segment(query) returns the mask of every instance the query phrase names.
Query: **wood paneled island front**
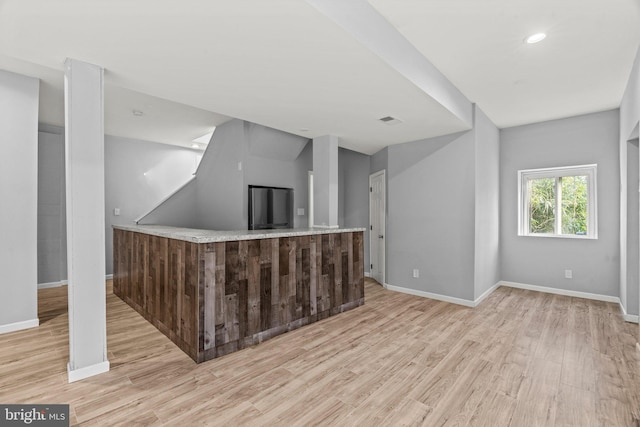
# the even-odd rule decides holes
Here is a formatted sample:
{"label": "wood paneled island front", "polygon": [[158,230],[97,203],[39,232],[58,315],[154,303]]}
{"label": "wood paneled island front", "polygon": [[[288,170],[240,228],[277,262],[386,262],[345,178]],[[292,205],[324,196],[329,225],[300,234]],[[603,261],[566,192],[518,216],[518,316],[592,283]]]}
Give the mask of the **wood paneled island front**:
{"label": "wood paneled island front", "polygon": [[269,338],[364,304],[364,274],[363,229],[304,229],[241,231],[217,231],[159,226],[114,226],[114,293],[142,315],[198,363],[262,342]]}

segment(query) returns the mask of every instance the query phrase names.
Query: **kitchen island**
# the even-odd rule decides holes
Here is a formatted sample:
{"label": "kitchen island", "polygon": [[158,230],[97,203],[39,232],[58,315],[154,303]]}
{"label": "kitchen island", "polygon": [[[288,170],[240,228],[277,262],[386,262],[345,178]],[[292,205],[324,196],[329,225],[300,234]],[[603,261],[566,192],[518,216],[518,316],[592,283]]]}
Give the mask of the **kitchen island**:
{"label": "kitchen island", "polygon": [[325,229],[290,229],[235,231],[218,231],[148,225],[114,226],[114,293],[143,316],[197,362],[209,360],[261,342],[272,337],[364,304],[364,269],[363,228]]}

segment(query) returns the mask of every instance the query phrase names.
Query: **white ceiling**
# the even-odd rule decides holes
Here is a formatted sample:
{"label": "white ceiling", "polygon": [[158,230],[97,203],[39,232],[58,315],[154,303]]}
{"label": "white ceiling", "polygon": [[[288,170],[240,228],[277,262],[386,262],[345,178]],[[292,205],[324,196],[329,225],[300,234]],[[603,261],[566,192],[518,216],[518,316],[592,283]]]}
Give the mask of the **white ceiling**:
{"label": "white ceiling", "polygon": [[[339,136],[341,146],[372,154],[384,146],[467,129],[469,125],[443,106],[427,92],[368,46],[308,3],[297,0],[185,0],[178,2],[167,0],[0,0],[0,68],[42,78],[40,122],[63,126],[63,61],[69,57],[105,67],[105,132],[114,135],[184,145],[232,117],[239,118],[311,138],[327,134]],[[636,0],[411,0],[370,0],[371,5],[473,102],[477,103],[500,128],[618,107],[640,38],[640,3]],[[524,45],[523,38],[536,31],[547,31],[548,39],[536,45]],[[389,114],[404,121],[391,127],[376,120]],[[133,109],[145,112],[142,117],[133,116]]]}

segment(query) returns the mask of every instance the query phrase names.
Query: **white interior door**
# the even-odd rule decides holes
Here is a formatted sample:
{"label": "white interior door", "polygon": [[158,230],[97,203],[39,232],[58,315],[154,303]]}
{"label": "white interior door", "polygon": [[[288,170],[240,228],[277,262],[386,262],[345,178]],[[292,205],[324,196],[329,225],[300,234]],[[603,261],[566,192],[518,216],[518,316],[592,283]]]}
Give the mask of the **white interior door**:
{"label": "white interior door", "polygon": [[385,284],[385,219],[386,205],[385,170],[371,174],[369,179],[370,187],[370,265],[370,273],[372,278],[381,284]]}

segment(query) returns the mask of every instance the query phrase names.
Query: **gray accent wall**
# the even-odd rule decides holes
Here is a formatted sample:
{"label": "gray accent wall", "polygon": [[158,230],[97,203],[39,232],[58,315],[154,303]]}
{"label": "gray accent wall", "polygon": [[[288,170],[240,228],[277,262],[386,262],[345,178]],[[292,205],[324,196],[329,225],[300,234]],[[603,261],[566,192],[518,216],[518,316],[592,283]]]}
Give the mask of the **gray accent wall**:
{"label": "gray accent wall", "polygon": [[[108,275],[113,273],[113,235],[112,226],[120,224],[133,224],[135,219],[147,212],[172,193],[192,179],[198,164],[198,156],[202,153],[186,148],[113,136],[105,136],[105,204],[106,270]],[[120,210],[119,216],[114,214],[115,207]]]}
{"label": "gray accent wall", "polygon": [[54,133],[44,132],[38,132],[38,284],[56,284],[67,277],[66,217],[65,173],[64,166],[65,159],[64,148],[64,136],[60,127],[58,132]]}
{"label": "gray accent wall", "polygon": [[[500,281],[500,165],[499,158],[500,135],[498,129],[480,109],[474,105],[474,128],[470,131],[391,146],[371,158],[371,172],[387,168],[387,202],[386,278],[387,284],[412,290],[461,299],[472,302],[484,294]],[[413,277],[413,270],[418,270],[420,277]]]}
{"label": "gray accent wall", "polygon": [[[235,119],[217,127],[211,140],[204,154],[196,175],[196,207],[195,224],[196,228],[230,230],[246,228],[246,221],[243,214],[244,170],[238,168],[247,168],[242,163],[246,154],[245,126],[243,121]],[[158,212],[160,224],[173,225],[181,218],[166,212]],[[144,223],[149,223],[145,217]],[[175,197],[180,197],[179,192]],[[158,209],[164,210],[162,206]]]}
{"label": "gray accent wall", "polygon": [[168,197],[143,216],[144,220],[146,224],[163,224],[164,218],[172,218],[170,226],[190,228],[197,228],[197,211],[196,206],[197,196],[197,178],[193,177],[189,182]]}
{"label": "gray accent wall", "polygon": [[[475,177],[474,132],[461,133],[388,147],[388,179],[387,194],[388,206],[386,252],[387,265],[386,276],[387,283],[394,286],[470,300],[474,300],[474,251],[475,229],[474,208]],[[419,269],[419,278],[412,278],[413,269]]]}
{"label": "gray accent wall", "polygon": [[[261,185],[294,188],[294,227],[306,227],[308,223],[308,171],[312,169],[312,150],[308,139],[240,120],[234,119],[217,127],[196,173],[196,178],[193,184],[175,194],[139,221],[140,224],[159,224],[177,226],[184,226],[184,217],[190,217],[191,227],[207,229],[228,230],[240,230],[248,228],[248,185]],[[297,215],[297,208],[304,208],[304,215]],[[195,215],[191,212],[195,204]]]}
{"label": "gray accent wall", "polygon": [[[609,296],[619,296],[619,272],[620,254],[619,242],[620,218],[620,190],[619,179],[620,169],[618,156],[619,122],[618,110],[603,112],[500,130],[501,234],[501,280]],[[517,170],[597,163],[598,240],[518,236],[518,199]],[[573,269],[573,279],[564,279],[565,269]]]}
{"label": "gray accent wall", "polygon": [[[249,143],[250,149],[245,159],[245,171],[244,180],[245,184],[241,192],[242,198],[242,229],[248,229],[248,185],[261,185],[290,188],[294,189],[293,224],[294,228],[308,227],[308,172],[312,170],[313,156],[312,145],[308,139],[248,122],[244,122],[249,130]],[[297,211],[300,207],[305,210],[303,215],[298,215]],[[261,147],[260,151],[256,151],[256,147]]]}
{"label": "gray accent wall", "polygon": [[[133,224],[136,218],[149,211],[169,195],[193,178],[200,152],[180,147],[106,135],[105,140],[105,250],[106,274],[113,274],[112,226],[116,224]],[[63,128],[42,125],[38,137],[39,154],[38,161],[38,284],[56,284],[67,279],[67,260],[66,243],[64,165],[64,141]],[[180,215],[181,223],[177,226],[192,226],[195,219],[195,204]],[[178,200],[180,208],[184,208],[185,200]],[[120,215],[114,215],[114,208],[120,208]]]}
{"label": "gray accent wall", "polygon": [[369,249],[369,179],[371,156],[367,155],[343,148],[339,148],[338,153],[339,196],[338,207],[338,223],[340,227],[367,227],[364,236],[365,272],[370,272]]}
{"label": "gray accent wall", "polygon": [[0,283],[0,332],[4,332],[37,326],[37,240],[38,136],[39,80],[32,78],[0,70],[0,198],[2,205],[0,212],[0,269],[2,276]]}

